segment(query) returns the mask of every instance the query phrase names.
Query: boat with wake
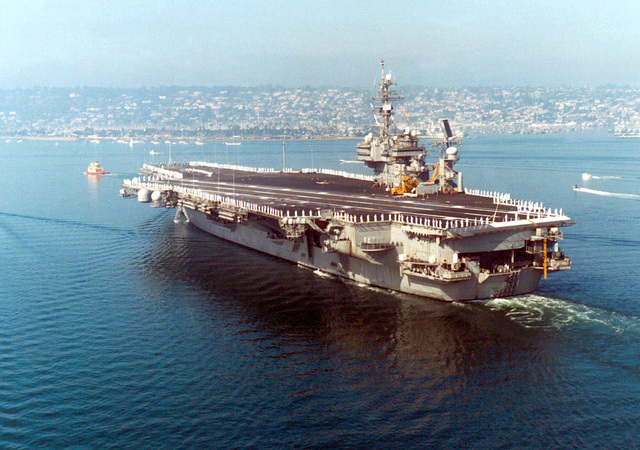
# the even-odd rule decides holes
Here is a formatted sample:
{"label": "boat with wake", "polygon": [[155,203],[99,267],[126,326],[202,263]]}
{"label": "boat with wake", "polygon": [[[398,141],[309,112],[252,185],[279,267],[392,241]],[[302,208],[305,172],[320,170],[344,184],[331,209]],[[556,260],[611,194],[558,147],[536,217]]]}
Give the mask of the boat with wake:
{"label": "boat with wake", "polygon": [[84,173],[87,175],[95,175],[108,174],[109,172],[105,170],[101,167],[100,163],[96,161],[92,162],[91,162],[87,169]]}

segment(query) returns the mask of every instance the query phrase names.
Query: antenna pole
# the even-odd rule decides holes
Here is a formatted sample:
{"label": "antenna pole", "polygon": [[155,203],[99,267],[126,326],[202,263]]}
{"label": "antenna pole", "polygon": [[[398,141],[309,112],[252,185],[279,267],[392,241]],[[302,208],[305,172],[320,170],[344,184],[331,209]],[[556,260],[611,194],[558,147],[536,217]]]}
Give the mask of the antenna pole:
{"label": "antenna pole", "polygon": [[283,137],[283,172],[285,172],[286,168],[286,148],[285,141],[286,137],[287,136]]}

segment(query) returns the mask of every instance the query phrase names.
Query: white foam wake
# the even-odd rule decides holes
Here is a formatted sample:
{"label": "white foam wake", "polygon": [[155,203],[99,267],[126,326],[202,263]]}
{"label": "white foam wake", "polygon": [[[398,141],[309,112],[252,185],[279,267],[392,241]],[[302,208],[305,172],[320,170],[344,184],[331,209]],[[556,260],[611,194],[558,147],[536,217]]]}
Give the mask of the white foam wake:
{"label": "white foam wake", "polygon": [[593,179],[610,180],[620,180],[624,178],[620,176],[601,176],[593,175],[590,173],[582,173],[582,180],[585,181],[589,181]]}
{"label": "white foam wake", "polygon": [[633,199],[640,199],[640,195],[635,194],[619,193],[610,192],[578,187],[574,187],[573,190],[577,192],[587,193],[589,194],[620,198]]}
{"label": "white foam wake", "polygon": [[610,330],[616,333],[629,332],[640,333],[640,320],[636,317],[628,317],[596,308],[559,299],[532,294],[523,296],[504,298],[498,298],[483,302],[485,306],[493,310],[502,312],[512,320],[527,328],[543,328],[562,329],[568,327],[593,326]]}
{"label": "white foam wake", "polygon": [[321,277],[330,278],[334,278],[334,275],[331,274],[320,270],[318,269],[317,269],[313,271],[314,274]]}

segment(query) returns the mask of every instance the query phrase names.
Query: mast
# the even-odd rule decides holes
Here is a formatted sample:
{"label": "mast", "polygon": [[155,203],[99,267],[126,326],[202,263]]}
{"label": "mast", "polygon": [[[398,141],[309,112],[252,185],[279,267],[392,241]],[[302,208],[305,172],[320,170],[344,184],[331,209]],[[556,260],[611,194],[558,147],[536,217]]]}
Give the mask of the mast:
{"label": "mast", "polygon": [[286,146],[285,142],[286,136],[283,136],[282,148],[283,154],[283,172],[287,171],[286,170]]}
{"label": "mast", "polygon": [[380,138],[385,139],[389,137],[391,133],[392,124],[393,108],[391,101],[401,100],[405,99],[401,96],[397,95],[397,92],[391,89],[392,86],[397,84],[392,81],[392,77],[390,73],[385,76],[384,69],[384,60],[381,60],[381,73],[380,90],[379,95],[370,99],[382,104],[378,109],[378,113],[382,119],[382,125],[380,125]]}

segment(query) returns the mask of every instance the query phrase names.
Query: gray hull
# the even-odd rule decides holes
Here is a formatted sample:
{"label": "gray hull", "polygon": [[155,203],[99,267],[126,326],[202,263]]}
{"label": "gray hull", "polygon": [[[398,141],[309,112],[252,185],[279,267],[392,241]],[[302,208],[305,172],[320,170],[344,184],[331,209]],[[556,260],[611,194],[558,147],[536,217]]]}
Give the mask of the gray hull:
{"label": "gray hull", "polygon": [[[279,258],[333,275],[369,285],[445,301],[463,301],[526,294],[536,290],[543,271],[531,267],[505,271],[501,273],[492,273],[482,270],[471,261],[467,262],[467,270],[463,275],[456,272],[436,276],[423,270],[416,270],[410,263],[402,261],[405,246],[415,247],[416,241],[407,236],[407,231],[391,223],[381,223],[362,225],[345,225],[338,239],[326,234],[314,237],[308,233],[295,240],[278,238],[276,221],[251,219],[241,222],[226,223],[213,219],[203,212],[181,207],[180,212],[196,227],[215,236]],[[367,246],[362,244],[367,235],[378,236],[385,233],[395,245],[378,248],[374,245]],[[512,232],[507,236],[495,236],[495,242],[511,242],[514,246],[523,241],[523,236]],[[464,243],[458,242],[451,243],[455,248],[450,248],[444,240],[433,251],[443,252],[464,250]],[[479,246],[478,242],[470,240],[467,246]],[[435,246],[434,242],[423,242],[424,247]],[[484,239],[480,242],[491,244],[492,240]],[[357,241],[362,245],[354,245]],[[485,250],[472,248],[476,251]]]}

